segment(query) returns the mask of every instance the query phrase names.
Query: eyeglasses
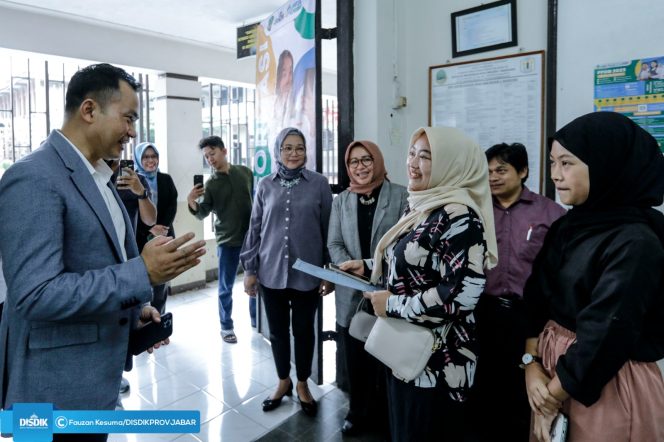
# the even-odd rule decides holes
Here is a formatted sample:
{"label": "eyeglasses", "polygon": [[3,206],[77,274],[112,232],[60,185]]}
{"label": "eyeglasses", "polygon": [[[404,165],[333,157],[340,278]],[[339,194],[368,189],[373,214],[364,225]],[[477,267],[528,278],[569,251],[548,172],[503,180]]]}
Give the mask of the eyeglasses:
{"label": "eyeglasses", "polygon": [[349,167],[354,169],[358,167],[361,162],[363,166],[368,167],[373,164],[374,160],[371,156],[365,156],[358,159],[359,158],[353,158],[349,160],[348,165]]}
{"label": "eyeglasses", "polygon": [[144,155],[142,158],[142,160],[157,160],[159,157],[156,155]]}
{"label": "eyeglasses", "polygon": [[305,155],[306,149],[304,145],[283,145],[280,149],[280,151],[287,154],[288,155],[294,154],[297,156]]}

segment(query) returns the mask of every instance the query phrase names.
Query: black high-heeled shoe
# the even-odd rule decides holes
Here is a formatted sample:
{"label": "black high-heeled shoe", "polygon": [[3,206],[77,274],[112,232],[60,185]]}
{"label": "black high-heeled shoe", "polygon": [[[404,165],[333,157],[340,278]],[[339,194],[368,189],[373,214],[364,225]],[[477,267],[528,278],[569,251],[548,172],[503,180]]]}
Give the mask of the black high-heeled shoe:
{"label": "black high-heeled shoe", "polygon": [[301,407],[305,414],[311,417],[315,417],[317,414],[318,408],[318,404],[313,397],[311,402],[306,402],[301,399],[298,393],[298,399],[300,403]]}
{"label": "black high-heeled shoe", "polygon": [[300,400],[300,405],[302,406],[302,410],[307,416],[316,417],[316,414],[318,414],[318,404],[315,399],[312,399],[311,402],[304,402],[301,398]]}
{"label": "black high-heeled shoe", "polygon": [[281,403],[284,396],[288,396],[291,397],[293,393],[293,384],[291,379],[290,381],[290,387],[282,396],[278,398],[273,398],[269,397],[265,399],[262,403],[262,408],[264,412],[270,411],[275,409],[280,406]]}

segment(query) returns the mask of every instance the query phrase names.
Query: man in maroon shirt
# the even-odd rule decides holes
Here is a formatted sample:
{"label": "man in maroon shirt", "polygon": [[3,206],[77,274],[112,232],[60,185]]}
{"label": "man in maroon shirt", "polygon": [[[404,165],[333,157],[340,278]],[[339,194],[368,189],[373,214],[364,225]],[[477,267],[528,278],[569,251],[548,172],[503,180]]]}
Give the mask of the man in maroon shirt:
{"label": "man in maroon shirt", "polygon": [[528,441],[530,409],[526,395],[524,373],[519,366],[524,351],[525,321],[522,299],[524,285],[531,272],[533,262],[543,243],[544,238],[551,224],[566,212],[561,206],[543,196],[530,191],[524,184],[528,176],[528,157],[525,147],[521,143],[507,144],[503,143],[495,145],[486,151],[489,168],[489,180],[492,193],[496,233],[498,244],[498,266],[486,272],[486,285],[475,312],[480,348],[473,401],[477,411],[476,417],[481,418],[483,423],[478,431],[486,433],[478,436],[480,440],[495,440],[498,433],[503,441]]}

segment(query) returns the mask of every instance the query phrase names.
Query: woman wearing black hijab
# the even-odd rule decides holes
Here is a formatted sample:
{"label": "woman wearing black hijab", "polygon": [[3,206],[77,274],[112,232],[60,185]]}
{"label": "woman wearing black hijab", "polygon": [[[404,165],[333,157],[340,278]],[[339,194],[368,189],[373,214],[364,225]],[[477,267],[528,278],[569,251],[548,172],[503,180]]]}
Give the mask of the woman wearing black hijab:
{"label": "woman wearing black hijab", "polygon": [[528,397],[534,413],[534,435],[541,440],[548,440],[548,431],[560,408],[569,416],[568,441],[664,441],[664,381],[656,362],[664,356],[664,215],[652,208],[661,204],[664,193],[664,159],[654,138],[628,118],[616,113],[598,112],[577,118],[554,135],[551,147],[551,175],[562,202],[574,208],[552,225],[524,291],[530,324],[524,359]]}

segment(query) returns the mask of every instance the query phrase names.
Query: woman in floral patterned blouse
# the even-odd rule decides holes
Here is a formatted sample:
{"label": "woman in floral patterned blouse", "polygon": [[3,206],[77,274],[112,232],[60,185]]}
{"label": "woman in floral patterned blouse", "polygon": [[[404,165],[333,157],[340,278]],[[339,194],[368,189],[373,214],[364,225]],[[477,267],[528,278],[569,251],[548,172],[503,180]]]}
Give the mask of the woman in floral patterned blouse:
{"label": "woman in floral patterned blouse", "polygon": [[433,353],[425,369],[419,377],[407,383],[388,375],[388,393],[391,433],[394,440],[463,440],[464,402],[472,385],[476,362],[476,347],[474,309],[485,284],[484,268],[492,268],[498,260],[486,158],[480,147],[454,128],[419,128],[413,133],[408,154],[409,208],[397,224],[384,235],[377,247],[373,260],[345,262],[341,267],[350,271],[370,273],[373,281],[383,280],[387,290],[364,294],[370,299],[377,315],[402,319],[433,330],[440,348]]}

